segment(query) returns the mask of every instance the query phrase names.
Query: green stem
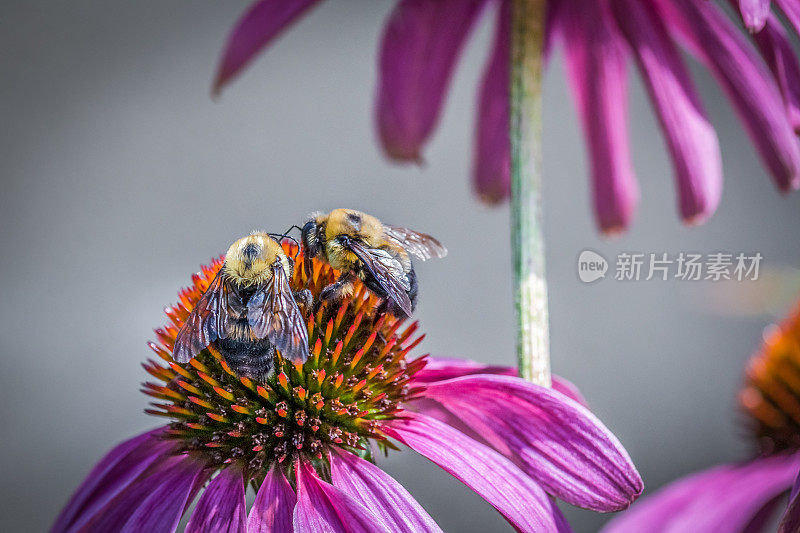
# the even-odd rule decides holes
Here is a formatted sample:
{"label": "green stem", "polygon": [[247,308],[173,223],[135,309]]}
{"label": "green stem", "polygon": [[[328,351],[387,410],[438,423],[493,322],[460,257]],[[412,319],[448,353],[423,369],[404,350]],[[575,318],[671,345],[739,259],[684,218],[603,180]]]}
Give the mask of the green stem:
{"label": "green stem", "polygon": [[517,328],[518,373],[523,378],[543,386],[551,387],[547,291],[545,278],[544,239],[542,223],[541,183],[542,165],[542,56],[545,26],[546,0],[512,0],[511,35],[510,139],[511,143],[511,224]]}

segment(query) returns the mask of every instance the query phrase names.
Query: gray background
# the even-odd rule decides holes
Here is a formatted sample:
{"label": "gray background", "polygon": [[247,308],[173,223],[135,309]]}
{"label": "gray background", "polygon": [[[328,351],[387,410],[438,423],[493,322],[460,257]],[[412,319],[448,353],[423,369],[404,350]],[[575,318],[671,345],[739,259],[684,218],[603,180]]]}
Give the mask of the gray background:
{"label": "gray background", "polygon": [[[423,350],[510,365],[514,356],[507,209],[478,206],[469,187],[475,88],[491,36],[489,18],[479,27],[458,70],[442,121],[420,167],[397,167],[381,158],[373,134],[372,112],[377,40],[391,2],[326,2],[290,31],[215,103],[209,97],[209,84],[225,34],[247,3],[203,0],[5,1],[0,16],[0,168],[3,174],[0,201],[0,344],[3,360],[0,376],[1,530],[44,530],[93,463],[113,444],[160,422],[141,413],[146,400],[137,387],[147,376],[140,367],[152,329],[165,321],[162,311],[199,266],[252,228],[280,229],[314,211],[348,205],[438,236],[451,249],[448,259],[418,266],[423,293],[417,315],[428,335]],[[671,168],[644,93],[637,81],[631,92],[631,134],[643,197],[633,229],[620,239],[599,238],[590,214],[585,153],[557,54],[547,74],[545,94],[545,213],[554,370],[578,383],[597,413],[626,445],[651,491],[676,476],[722,461],[745,457],[748,447],[734,401],[744,361],[758,343],[768,315],[735,316],[710,310],[708,303],[721,294],[738,303],[736,288],[677,282],[620,283],[610,278],[588,286],[577,281],[575,262],[580,251],[589,247],[612,259],[619,251],[760,251],[771,268],[799,264],[795,227],[800,223],[800,196],[777,195],[720,91],[703,71],[693,68],[722,142],[726,180],[721,208],[711,222],[699,228],[684,228],[676,218]],[[391,455],[381,466],[406,485],[447,531],[510,530],[488,505],[436,467],[408,451]],[[577,531],[594,531],[605,518],[587,511],[567,511]]]}

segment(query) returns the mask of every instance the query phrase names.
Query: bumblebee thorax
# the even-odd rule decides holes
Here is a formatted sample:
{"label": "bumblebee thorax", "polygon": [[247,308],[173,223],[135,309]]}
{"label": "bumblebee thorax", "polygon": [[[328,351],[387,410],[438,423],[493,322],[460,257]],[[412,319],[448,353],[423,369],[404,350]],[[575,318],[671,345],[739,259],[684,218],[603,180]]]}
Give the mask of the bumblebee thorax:
{"label": "bumblebee thorax", "polygon": [[254,233],[233,243],[226,254],[223,268],[226,275],[240,286],[250,286],[264,283],[273,277],[272,265],[279,260],[289,276],[291,271],[288,263],[288,259],[277,242],[267,235],[262,233]]}

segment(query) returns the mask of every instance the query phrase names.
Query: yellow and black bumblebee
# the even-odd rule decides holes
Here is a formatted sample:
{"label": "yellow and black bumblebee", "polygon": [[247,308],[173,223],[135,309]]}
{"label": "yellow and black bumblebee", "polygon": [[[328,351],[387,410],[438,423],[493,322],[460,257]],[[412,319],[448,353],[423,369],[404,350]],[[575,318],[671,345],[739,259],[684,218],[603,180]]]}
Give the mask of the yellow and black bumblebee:
{"label": "yellow and black bumblebee", "polygon": [[256,232],[232,244],[226,253],[223,265],[177,335],[172,358],[179,363],[186,363],[212,344],[221,354],[232,370],[241,376],[262,380],[273,370],[275,350],[279,350],[282,356],[294,362],[304,362],[309,356],[308,336],[304,318],[298,306],[298,299],[305,308],[310,307],[311,294],[307,290],[291,293],[290,282],[293,270],[293,260],[285,254],[281,246],[270,234]]}
{"label": "yellow and black bumblebee", "polygon": [[320,257],[342,273],[336,282],[322,290],[321,299],[338,299],[352,292],[354,276],[360,279],[374,294],[383,299],[382,308],[396,316],[411,316],[416,304],[418,289],[417,279],[409,253],[423,260],[433,257],[441,258],[447,254],[446,248],[437,240],[431,236],[400,227],[383,224],[373,216],[352,209],[336,209],[328,214],[314,213],[301,230],[306,259]]}

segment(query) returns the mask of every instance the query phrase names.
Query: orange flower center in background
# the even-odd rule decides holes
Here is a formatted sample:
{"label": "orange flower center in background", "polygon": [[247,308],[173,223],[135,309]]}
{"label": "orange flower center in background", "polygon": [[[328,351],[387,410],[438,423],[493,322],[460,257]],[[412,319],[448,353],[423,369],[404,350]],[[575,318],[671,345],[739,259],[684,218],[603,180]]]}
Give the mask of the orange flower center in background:
{"label": "orange flower center in background", "polygon": [[768,330],[761,350],[750,359],[746,374],[746,382],[740,394],[740,402],[753,419],[752,428],[758,440],[761,452],[766,454],[787,450],[800,449],[800,304],[783,323]]}
{"label": "orange flower center in background", "polygon": [[[162,361],[148,360],[144,368],[161,383],[145,382],[143,392],[158,400],[146,412],[171,419],[167,437],[180,441],[180,451],[201,455],[213,467],[239,462],[248,478],[258,485],[269,467],[276,462],[291,465],[287,458],[301,455],[315,464],[322,474],[326,471],[323,450],[329,446],[338,446],[371,460],[370,439],[384,451],[393,446],[381,433],[381,421],[393,418],[399,410],[399,404],[415,397],[422,389],[410,386],[410,378],[426,364],[423,358],[408,362],[407,355],[425,336],[414,336],[418,326],[416,321],[400,331],[405,321],[389,314],[376,317],[377,299],[357,280],[352,296],[335,303],[324,302],[307,321],[311,356],[303,365],[295,365],[276,355],[275,370],[263,383],[237,376],[212,345],[186,365],[174,363],[171,354],[177,333],[222,265],[222,259],[217,259],[192,278],[194,284],[179,293],[180,302],[165,311],[172,324],[156,331],[160,343],[149,344]],[[301,254],[296,261],[291,285],[293,290],[309,289],[316,303],[323,288],[334,281],[338,273],[329,266],[315,259],[309,277],[303,272]],[[283,242],[284,251],[291,257],[298,251],[294,243]]]}

